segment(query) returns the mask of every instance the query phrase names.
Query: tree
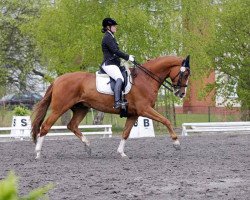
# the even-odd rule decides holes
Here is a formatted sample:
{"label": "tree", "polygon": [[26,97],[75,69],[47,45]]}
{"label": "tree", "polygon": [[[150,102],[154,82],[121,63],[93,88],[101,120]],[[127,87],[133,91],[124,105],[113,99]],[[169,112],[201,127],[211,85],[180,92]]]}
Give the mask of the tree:
{"label": "tree", "polygon": [[30,25],[26,27],[27,32],[36,40],[42,53],[42,62],[43,66],[48,66],[48,70],[54,72],[58,75],[68,72],[81,70],[90,71],[95,71],[99,66],[102,61],[102,54],[100,45],[102,36],[101,29],[101,22],[103,18],[111,16],[117,20],[119,24],[117,36],[120,46],[122,50],[136,56],[137,61],[142,62],[146,60],[160,55],[175,54],[186,56],[188,54],[192,54],[192,63],[195,68],[193,75],[200,77],[200,74],[207,74],[208,69],[211,64],[211,60],[208,56],[206,47],[210,40],[214,30],[213,27],[214,20],[213,15],[213,7],[210,1],[201,1],[196,0],[191,2],[186,0],[160,0],[156,1],[146,0],[133,0],[121,1],[105,0],[97,2],[95,1],[60,0],[42,9],[41,16],[35,19]]}
{"label": "tree", "polygon": [[[26,27],[27,33],[30,33],[36,40],[42,53],[42,61],[43,65],[48,66],[48,70],[55,72],[59,75],[69,72],[83,70],[92,72],[99,68],[102,61],[102,55],[100,43],[102,38],[101,27],[102,19],[109,16],[115,17],[120,25],[117,35],[123,51],[136,55],[137,60],[158,56],[167,48],[168,40],[164,40],[164,37],[157,39],[161,31],[155,27],[159,22],[154,22],[152,18],[144,8],[140,8],[146,3],[142,1],[103,1],[99,2],[93,1],[71,1],[61,0],[50,6],[43,9],[40,17],[33,21],[30,25]],[[169,27],[164,27],[166,34]],[[95,11],[93,15],[93,10]]]}
{"label": "tree", "polygon": [[[219,95],[223,96],[225,99],[229,99],[232,94],[235,93],[237,94],[236,101],[241,102],[241,106],[243,110],[250,110],[250,96],[249,92],[250,86],[250,81],[249,77],[250,71],[250,58],[249,54],[250,50],[250,26],[248,17],[250,10],[250,2],[246,0],[232,1],[234,0],[223,0],[219,5],[218,18],[216,34],[215,41],[210,50],[210,54],[214,61],[216,68],[220,73],[218,76],[219,81],[216,86]],[[250,119],[250,112],[245,117],[246,121]]]}
{"label": "tree", "polygon": [[[181,44],[180,49],[182,53],[186,55],[190,54],[191,58],[191,77],[190,83],[191,87],[188,88],[188,92],[195,84],[195,87],[199,86],[199,92],[195,95],[201,99],[207,96],[212,90],[204,82],[204,78],[208,77],[214,69],[213,67],[212,60],[208,53],[208,48],[212,41],[213,43],[213,38],[215,30],[215,15],[216,8],[211,1],[203,1],[195,0],[191,1],[185,0],[181,0],[180,6],[181,20],[179,31],[180,36],[177,42]],[[189,92],[185,99],[188,100],[189,96]]]}
{"label": "tree", "polygon": [[19,90],[27,90],[31,85],[28,84],[27,80],[30,74],[34,75],[35,69],[35,65],[37,65],[39,60],[39,55],[36,49],[34,41],[27,35],[22,32],[21,27],[28,22],[34,17],[39,16],[39,10],[42,4],[42,1],[31,2],[31,1],[5,0],[0,2],[0,31],[0,41],[1,45],[0,52],[0,71],[1,73],[0,78],[0,82],[5,85],[14,87]]}

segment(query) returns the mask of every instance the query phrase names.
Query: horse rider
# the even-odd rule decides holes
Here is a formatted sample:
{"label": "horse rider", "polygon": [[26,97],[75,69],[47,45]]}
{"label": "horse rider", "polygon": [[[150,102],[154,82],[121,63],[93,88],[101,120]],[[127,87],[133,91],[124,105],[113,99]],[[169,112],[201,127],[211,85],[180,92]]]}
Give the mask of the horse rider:
{"label": "horse rider", "polygon": [[130,55],[123,52],[119,50],[118,44],[116,40],[114,35],[117,30],[117,23],[114,19],[110,18],[104,18],[102,22],[102,31],[104,34],[102,41],[103,62],[101,67],[110,77],[116,81],[114,89],[114,107],[115,109],[119,109],[122,105],[122,98],[121,100],[122,92],[122,85],[124,81],[124,79],[120,70],[120,65],[121,63],[120,58],[122,58],[128,61],[134,62],[135,59],[133,55]]}

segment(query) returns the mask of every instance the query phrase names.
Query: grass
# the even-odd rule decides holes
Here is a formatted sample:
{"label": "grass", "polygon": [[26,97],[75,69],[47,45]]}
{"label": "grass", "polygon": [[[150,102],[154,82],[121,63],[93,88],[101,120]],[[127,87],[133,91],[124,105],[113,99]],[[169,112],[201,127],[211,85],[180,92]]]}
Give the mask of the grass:
{"label": "grass", "polygon": [[181,127],[182,122],[183,123],[194,122],[213,122],[230,121],[238,121],[240,120],[240,116],[238,115],[210,115],[210,116],[207,114],[178,114],[176,118],[177,118],[177,127]]}

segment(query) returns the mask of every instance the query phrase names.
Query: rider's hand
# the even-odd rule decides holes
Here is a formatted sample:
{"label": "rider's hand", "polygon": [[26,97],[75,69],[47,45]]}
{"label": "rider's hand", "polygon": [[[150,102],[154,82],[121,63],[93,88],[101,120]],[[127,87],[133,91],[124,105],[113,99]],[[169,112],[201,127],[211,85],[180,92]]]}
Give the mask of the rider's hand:
{"label": "rider's hand", "polygon": [[129,61],[134,62],[135,60],[135,56],[131,55],[129,55]]}

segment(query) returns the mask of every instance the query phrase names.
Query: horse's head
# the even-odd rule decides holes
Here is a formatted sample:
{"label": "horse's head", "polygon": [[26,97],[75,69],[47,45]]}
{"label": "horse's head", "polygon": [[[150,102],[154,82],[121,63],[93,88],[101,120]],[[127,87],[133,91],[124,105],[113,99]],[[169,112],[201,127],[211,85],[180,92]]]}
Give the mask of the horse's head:
{"label": "horse's head", "polygon": [[186,93],[186,90],[188,85],[188,81],[190,74],[190,66],[189,62],[190,56],[188,55],[186,59],[184,59],[181,66],[172,68],[170,73],[170,77],[172,82],[173,90],[175,91],[173,91],[175,95],[181,98],[185,97]]}

